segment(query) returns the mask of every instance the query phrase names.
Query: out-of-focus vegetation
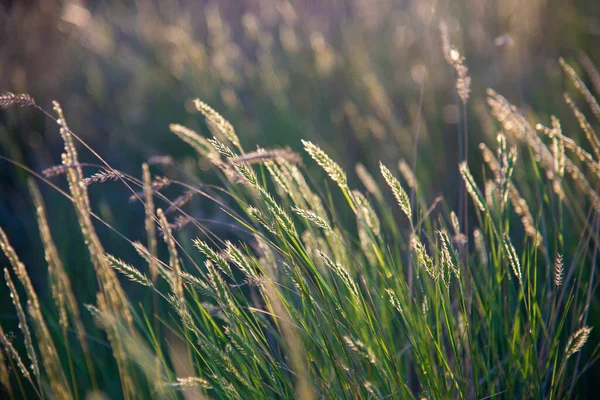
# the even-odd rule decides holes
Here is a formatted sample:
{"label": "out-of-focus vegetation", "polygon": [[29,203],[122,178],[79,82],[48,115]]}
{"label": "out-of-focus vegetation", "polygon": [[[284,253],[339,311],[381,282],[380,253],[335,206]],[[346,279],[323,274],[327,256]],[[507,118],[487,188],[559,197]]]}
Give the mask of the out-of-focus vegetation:
{"label": "out-of-focus vegetation", "polygon": [[[316,242],[267,235],[268,243],[282,253],[274,260],[254,249],[258,274],[290,287],[320,276],[323,262],[344,265],[359,282],[361,295],[351,300],[366,311],[339,310],[344,294],[320,293],[331,311],[302,316],[295,300],[312,301],[312,286],[285,295],[272,314],[290,313],[296,323],[319,328],[318,317],[368,319],[344,334],[290,341],[288,328],[246,314],[234,334],[265,333],[264,343],[249,342],[255,351],[279,351],[253,379],[269,378],[282,386],[268,393],[291,396],[307,384],[320,393],[368,395],[406,395],[469,397],[507,390],[526,397],[588,392],[577,374],[586,368],[560,364],[547,347],[559,343],[561,352],[570,334],[599,320],[595,283],[597,222],[596,213],[597,172],[581,153],[597,155],[562,93],[567,90],[597,132],[598,124],[581,93],[559,66],[559,56],[573,66],[593,93],[599,93],[600,14],[593,2],[463,0],[458,2],[365,0],[329,1],[158,1],[92,2],[14,2],[0,6],[0,92],[28,93],[48,112],[54,99],[62,104],[70,129],[116,170],[140,177],[142,162],[150,162],[153,174],[186,183],[187,189],[172,184],[162,192],[173,201],[188,190],[200,190],[208,196],[194,196],[180,208],[197,222],[175,230],[179,244],[198,261],[197,249],[191,248],[191,238],[210,239],[220,249],[226,239],[255,246],[255,237],[265,234],[257,223],[248,228],[237,213],[250,217],[253,197],[227,184],[225,193],[211,185],[219,183],[213,157],[199,156],[172,134],[170,124],[181,124],[210,136],[210,125],[199,117],[192,99],[199,98],[225,116],[235,128],[243,149],[286,147],[301,150],[301,138],[316,143],[346,171],[350,188],[365,186],[362,164],[373,173],[382,161],[398,177],[402,172],[415,218],[408,223],[397,208],[386,210],[379,195],[369,194],[386,226],[380,235],[353,223],[360,195],[321,184],[323,176],[314,163],[299,167],[320,194],[325,208],[315,211],[348,247],[344,253],[328,236],[313,235],[333,253],[310,253]],[[406,307],[434,307],[431,320],[399,321],[382,301],[387,288],[397,297],[413,279],[403,275],[420,263],[407,256],[414,231],[427,243],[436,262],[447,255],[436,238],[452,210],[457,212],[461,226],[455,234],[456,268],[506,269],[511,253],[501,235],[507,232],[518,250],[522,265],[540,275],[523,277],[526,289],[513,291],[489,271],[456,278],[465,287],[464,304],[440,294],[436,285],[421,281],[421,293],[395,300]],[[0,224],[27,268],[40,298],[51,298],[52,270],[49,275],[26,180],[32,174],[4,160],[0,164]],[[38,172],[59,164],[63,144],[55,121],[32,107],[3,110],[0,116],[0,155]],[[90,250],[80,238],[81,218],[58,191],[41,184],[53,236],[80,306],[98,303],[97,268],[90,268]],[[582,146],[572,160],[589,178],[589,188],[575,184],[562,195],[536,145],[504,122],[496,95],[485,92],[488,87],[505,96],[534,128],[538,122],[551,127],[551,114],[560,117],[561,132]],[[499,130],[504,129],[509,146],[519,144],[519,159],[511,176],[529,207],[505,207],[487,183],[482,192],[498,210],[465,209],[467,196],[458,164],[466,158],[477,183],[499,172],[484,168],[480,142],[495,150]],[[118,182],[89,185],[93,211],[123,236],[146,243],[143,206]],[[468,333],[475,344],[488,347],[523,365],[494,376],[508,361],[477,353],[479,365],[471,364],[474,347],[464,351],[468,361],[455,376],[449,376],[459,344],[452,342],[472,310],[462,307],[474,299],[469,287],[498,291],[478,300],[498,312]],[[332,363],[319,370],[316,350],[331,340],[331,351],[375,351],[383,365],[343,372],[349,362],[331,354],[320,361]],[[123,281],[131,303],[144,303],[133,315],[143,334],[151,336],[153,321],[169,314],[166,307],[146,308],[147,290]],[[169,331],[186,343],[196,370],[182,369],[190,376],[200,375],[210,351],[194,347],[182,308],[180,318]],[[470,96],[465,105],[456,89],[456,73],[444,49],[440,26],[447,26],[447,38],[468,70]],[[126,379],[123,370],[99,373],[100,388],[112,396],[128,395],[128,379],[151,379],[146,370]],[[545,308],[558,292],[552,289],[552,266],[560,252],[576,271],[553,308]],[[95,222],[105,251],[133,261],[137,256],[134,246]],[[272,288],[235,291],[238,276],[224,277],[242,307],[274,302]],[[240,390],[225,362],[206,383],[208,396],[230,396],[228,383]],[[17,319],[7,291],[2,295],[3,329],[18,336],[14,345],[23,346]],[[271,171],[259,168],[260,186],[279,194],[284,208],[303,206],[280,187],[280,178],[266,184]],[[104,360],[96,366],[116,366],[102,329],[89,328],[90,341]],[[202,334],[216,335],[215,347],[225,349],[224,337],[219,313],[201,316]],[[416,349],[409,337],[395,341],[398,334],[426,340],[425,321],[435,324],[447,312],[431,348]],[[529,351],[503,347],[500,337],[521,334],[525,325],[533,330]],[[475,228],[488,240],[490,264],[479,261],[472,233]],[[263,268],[270,263],[308,268],[284,279]],[[176,361],[158,353],[166,382],[180,376]],[[204,304],[193,283],[185,282],[191,308]],[[91,361],[74,355],[66,380],[78,381],[74,369]],[[145,337],[155,352],[180,341]],[[439,369],[443,359],[449,363],[429,382],[416,365]],[[68,355],[70,342],[77,339],[74,325],[57,350]],[[46,316],[54,337],[60,336],[59,313]],[[323,274],[316,291],[333,290],[336,281]],[[100,161],[82,147],[78,161],[98,165]],[[300,367],[293,353],[304,345],[308,364]],[[182,216],[171,212],[166,217],[175,226],[184,224]],[[92,315],[82,308],[84,326],[93,326]],[[551,149],[553,133],[555,126],[542,139]],[[157,198],[157,206],[167,210],[173,203]],[[61,175],[48,180],[66,190]],[[363,247],[370,234],[376,254]],[[524,384],[537,373],[539,388]],[[391,288],[387,279],[391,270],[399,277]],[[84,393],[93,379],[71,390]],[[217,295],[211,306],[228,308]],[[447,310],[430,304],[436,295]],[[388,381],[397,373],[406,386]],[[502,296],[514,296],[514,303],[501,304]],[[265,298],[246,303],[257,291]],[[499,324],[493,331],[484,328],[491,320]],[[99,170],[84,166],[85,177]],[[595,342],[584,359],[595,356]],[[538,279],[550,286],[538,291]],[[246,365],[245,378],[257,366]],[[355,383],[365,392],[349,392]],[[94,314],[107,325],[107,314]],[[418,187],[410,178],[409,170],[414,170]],[[166,247],[158,254],[168,261]],[[402,359],[402,353],[422,351]],[[583,375],[588,380],[598,368]],[[475,387],[474,376],[484,380]],[[239,316],[233,308],[224,313]]]}

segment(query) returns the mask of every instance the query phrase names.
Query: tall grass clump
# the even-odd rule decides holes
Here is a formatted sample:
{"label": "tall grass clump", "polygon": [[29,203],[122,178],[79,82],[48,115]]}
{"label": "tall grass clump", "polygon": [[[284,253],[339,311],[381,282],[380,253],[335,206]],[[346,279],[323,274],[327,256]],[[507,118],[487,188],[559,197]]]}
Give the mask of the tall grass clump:
{"label": "tall grass clump", "polygon": [[[95,301],[81,304],[54,241],[42,197],[35,184],[31,184],[48,272],[52,301],[42,301],[9,238],[0,229],[0,245],[7,259],[3,272],[18,318],[19,333],[13,336],[0,329],[0,379],[10,397],[81,398],[91,394],[113,398],[219,398],[242,399],[289,398],[412,398],[416,399],[531,398],[563,399],[577,394],[579,378],[596,362],[598,351],[590,314],[596,283],[600,201],[595,186],[600,175],[597,134],[570,97],[565,96],[589,143],[583,146],[565,135],[557,118],[534,125],[501,95],[490,89],[486,99],[499,131],[496,142],[480,144],[484,164],[463,160],[457,167],[473,206],[459,211],[474,218],[459,218],[444,199],[429,199],[409,166],[403,160],[397,173],[381,162],[379,174],[371,174],[362,164],[355,167],[364,187],[353,186],[348,169],[314,142],[302,141],[307,158],[288,149],[244,150],[244,139],[222,115],[198,99],[193,103],[209,128],[210,138],[176,123],[169,130],[192,147],[201,163],[209,163],[224,183],[218,187],[202,183],[200,173],[190,181],[157,175],[158,166],[144,163],[141,178],[114,169],[70,129],[60,104],[54,102],[54,115],[37,105],[28,95],[2,94],[2,107],[29,104],[57,122],[64,145],[62,164],[49,170],[48,177],[36,176],[71,201],[80,229],[68,239],[85,243],[87,255],[76,268],[92,269],[96,280]],[[143,209],[143,238],[128,239],[95,210],[88,188],[116,180]],[[218,205],[232,231],[240,232],[234,240],[216,233],[207,222],[186,211],[194,196],[206,198]],[[463,59],[452,47],[449,57],[460,81],[457,88],[464,107],[471,90]],[[109,254],[97,231],[106,229],[132,249],[129,257]],[[598,102],[569,65],[561,60],[561,67],[593,111]],[[96,157],[93,163],[81,163],[78,156],[82,148]],[[174,200],[162,192],[166,185],[180,193]],[[66,191],[56,180],[65,177]]]}

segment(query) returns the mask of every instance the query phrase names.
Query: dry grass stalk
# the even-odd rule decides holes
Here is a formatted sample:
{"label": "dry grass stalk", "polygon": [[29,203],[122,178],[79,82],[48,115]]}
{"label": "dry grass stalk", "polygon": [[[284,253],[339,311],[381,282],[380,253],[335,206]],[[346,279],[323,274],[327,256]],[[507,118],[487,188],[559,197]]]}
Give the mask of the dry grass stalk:
{"label": "dry grass stalk", "polygon": [[43,170],[42,173],[46,178],[55,177],[66,173],[68,169],[72,168],[81,167],[81,165],[57,165],[55,166],[49,167]]}
{"label": "dry grass stalk", "polygon": [[[10,381],[10,377],[9,370],[6,364],[6,360],[4,356],[4,352],[0,350],[0,384],[9,392],[7,393],[12,393],[13,391]],[[4,333],[0,331],[0,335]]]}
{"label": "dry grass stalk", "polygon": [[554,282],[557,287],[561,285],[563,283],[564,271],[563,260],[563,256],[559,254],[557,254],[554,265]]}
{"label": "dry grass stalk", "polygon": [[571,176],[575,185],[579,187],[581,191],[588,195],[590,198],[591,204],[596,212],[600,212],[600,197],[595,189],[591,186],[589,182],[585,176],[577,166],[567,159],[565,163],[565,169]]}
{"label": "dry grass stalk", "polygon": [[570,79],[577,90],[581,93],[591,109],[596,118],[600,121],[600,106],[593,95],[575,71],[569,64],[565,62],[563,58],[559,58],[559,63],[561,67],[565,73]]}
{"label": "dry grass stalk", "polygon": [[258,164],[273,161],[285,161],[296,164],[300,163],[302,160],[300,155],[294,152],[289,147],[282,149],[271,149],[267,150],[263,149],[259,149],[256,151],[232,158],[230,161],[235,164],[239,163]]}
{"label": "dry grass stalk", "polygon": [[404,178],[408,187],[412,188],[416,188],[418,183],[415,175],[413,170],[412,169],[404,159],[401,159],[398,163],[398,168],[400,172]]}
{"label": "dry grass stalk", "polygon": [[178,301],[181,308],[179,311],[182,316],[187,314],[185,307],[184,286],[181,277],[181,269],[175,240],[172,234],[171,228],[163,211],[159,208],[157,211],[158,220],[164,235],[164,240],[167,245],[169,254],[169,265],[171,269],[173,278],[172,283],[172,289]]}
{"label": "dry grass stalk", "polygon": [[91,220],[91,209],[88,196],[87,187],[82,183],[83,179],[82,169],[79,165],[78,154],[73,140],[73,136],[68,126],[59,102],[53,102],[55,112],[59,117],[57,121],[60,126],[60,134],[63,139],[65,151],[62,156],[63,165],[76,165],[72,168],[68,168],[66,174],[73,202],[81,231],[83,235],[99,280],[100,286],[108,305],[119,315],[123,317],[133,331],[133,320],[128,305],[127,299],[113,269],[108,264],[104,256],[105,252]]}
{"label": "dry grass stalk", "polygon": [[152,156],[148,158],[147,163],[149,165],[170,165],[174,164],[174,161],[172,157],[168,155],[159,155],[155,156]]}
{"label": "dry grass stalk", "polygon": [[42,198],[38,188],[31,180],[30,182],[30,189],[36,208],[39,232],[43,244],[46,261],[48,265],[50,278],[52,282],[52,290],[54,299],[59,311],[59,321],[65,335],[68,327],[67,310],[71,315],[80,344],[86,353],[88,353],[88,345],[86,337],[85,329],[81,320],[80,308],[73,292],[70,279],[65,269],[51,234]]}
{"label": "dry grass stalk", "polygon": [[35,101],[31,95],[27,94],[17,94],[10,92],[7,92],[0,94],[0,109],[6,109],[10,107],[18,105],[19,106],[34,106],[36,105]]}
{"label": "dry grass stalk", "polygon": [[33,387],[36,387],[32,379],[31,375],[29,371],[23,362],[19,354],[12,344],[12,342],[6,334],[0,324],[0,343],[4,349],[4,353],[10,356],[17,366],[23,377],[29,381]]}
{"label": "dry grass stalk", "polygon": [[16,310],[19,323],[19,328],[23,334],[26,352],[31,364],[31,368],[36,379],[38,386],[41,387],[41,378],[40,365],[38,359],[37,354],[33,345],[33,338],[27,322],[27,318],[17,291],[12,282],[8,269],[4,268],[4,274],[6,278],[6,282],[9,289],[10,295]]}
{"label": "dry grass stalk", "polygon": [[[31,317],[31,322],[36,333],[36,339],[44,343],[44,345],[38,346],[40,352],[43,367],[53,393],[57,398],[66,399],[71,399],[73,397],[65,378],[57,351],[49,331],[43,318],[39,302],[23,264],[17,259],[16,264],[11,263],[16,274],[26,291],[28,303],[28,312]],[[39,368],[39,364],[36,356],[32,357],[35,353],[31,334],[27,326],[27,319],[21,305],[21,301],[13,282],[8,269],[4,269],[4,276],[19,317],[19,324],[24,334],[26,347],[34,368],[34,372],[38,376],[38,380],[41,386],[41,372]]]}
{"label": "dry grass stalk", "polygon": [[102,183],[106,182],[110,180],[115,181],[123,179],[123,175],[118,171],[114,170],[110,171],[106,170],[95,174],[89,177],[85,178],[81,181],[84,186],[88,186],[93,183]]}
{"label": "dry grass stalk", "polygon": [[[173,182],[169,178],[160,176],[154,178],[150,185],[150,191],[152,195],[169,186]],[[129,202],[134,202],[142,198],[145,198],[146,194],[142,191],[143,192],[137,192],[129,197]]]}
{"label": "dry grass stalk", "polygon": [[377,199],[382,197],[380,189],[375,180],[372,176],[367,170],[364,165],[359,163],[355,167],[355,171],[357,175],[368,192],[375,196]]}
{"label": "dry grass stalk", "polygon": [[158,275],[158,270],[156,258],[157,253],[156,225],[155,220],[154,191],[152,187],[152,179],[149,166],[148,164],[144,163],[142,167],[143,192],[145,203],[144,202],[145,218],[145,228],[147,239],[148,250],[150,255],[149,260],[149,266],[152,282],[156,282]]}
{"label": "dry grass stalk", "polygon": [[366,225],[376,237],[380,235],[380,222],[374,209],[370,202],[364,194],[357,190],[352,190],[352,197],[356,205],[356,208],[355,212],[360,221]]}
{"label": "dry grass stalk", "polygon": [[450,44],[448,31],[445,23],[440,23],[440,30],[442,42],[442,47],[445,60],[455,71],[456,75],[456,86],[457,94],[465,106],[469,98],[471,89],[470,90],[471,79],[468,73],[468,69],[464,63],[465,59],[454,46]]}
{"label": "dry grass stalk", "polygon": [[593,88],[597,95],[600,95],[600,72],[596,67],[593,62],[584,52],[580,52],[578,56],[578,60],[581,65],[589,77],[592,83]]}
{"label": "dry grass stalk", "polygon": [[218,160],[218,155],[214,153],[213,148],[208,140],[193,130],[181,125],[177,124],[170,124],[169,127],[170,131],[177,136],[186,143],[196,150],[196,151],[200,156],[205,157],[212,160],[216,157]]}
{"label": "dry grass stalk", "polygon": [[192,197],[197,193],[193,190],[188,190],[183,194],[175,199],[172,203],[164,212],[165,214],[169,214],[177,210],[178,210],[192,199]]}
{"label": "dry grass stalk", "polygon": [[[60,398],[73,398],[66,381],[52,337],[43,318],[39,300],[25,267],[8,241],[4,231],[0,228],[0,246],[7,257],[14,271],[25,290],[27,297],[28,309],[36,334],[37,340],[42,341],[46,344],[38,347],[42,356],[42,362],[54,394]],[[39,381],[41,376],[37,355],[33,346],[32,336],[29,330],[25,313],[22,308],[20,299],[9,272],[6,268],[4,274],[10,293],[16,308],[21,328],[25,338],[26,349],[32,363],[34,371]]]}
{"label": "dry grass stalk", "polygon": [[485,266],[488,264],[488,255],[486,247],[485,240],[482,232],[478,229],[474,229],[473,234],[474,242],[477,252],[480,263]]}
{"label": "dry grass stalk", "polygon": [[177,378],[177,382],[169,382],[164,384],[164,386],[169,387],[183,389],[192,388],[196,388],[201,387],[199,388],[209,389],[212,387],[209,382],[205,379],[197,377],[188,377],[186,378]]}
{"label": "dry grass stalk", "polygon": [[568,94],[564,92],[564,99],[566,103],[571,109],[592,148],[597,160],[600,160],[600,142],[597,137],[596,133],[591,125],[587,120],[585,116],[578,108],[574,102]]}

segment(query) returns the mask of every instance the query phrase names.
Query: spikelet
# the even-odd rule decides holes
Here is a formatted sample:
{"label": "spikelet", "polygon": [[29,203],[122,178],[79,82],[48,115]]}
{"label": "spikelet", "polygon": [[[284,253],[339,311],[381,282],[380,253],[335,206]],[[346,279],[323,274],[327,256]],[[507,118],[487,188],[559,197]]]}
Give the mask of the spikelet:
{"label": "spikelet", "polygon": [[595,189],[591,186],[589,182],[579,168],[572,163],[569,159],[565,159],[565,169],[571,176],[575,185],[579,187],[582,191],[590,197],[591,205],[596,212],[600,212],[600,197]]}
{"label": "spikelet", "polygon": [[417,187],[417,180],[413,170],[412,169],[404,159],[401,159],[398,163],[398,168],[400,172],[404,178],[408,187],[413,188],[413,189]]}
{"label": "spikelet", "polygon": [[172,157],[168,155],[155,155],[157,156],[152,156],[148,158],[147,163],[149,165],[173,165],[174,161]]}
{"label": "spikelet", "polygon": [[164,214],[169,214],[177,210],[180,210],[180,208],[190,201],[192,198],[196,193],[196,191],[192,190],[188,190],[183,194],[179,196],[174,200],[172,202],[169,206],[164,212],[166,213]]}
{"label": "spikelet", "polygon": [[6,109],[13,106],[17,105],[22,107],[25,106],[34,106],[36,105],[35,101],[31,95],[27,94],[16,94],[9,92],[4,93],[0,94],[0,109]]}
{"label": "spikelet", "polygon": [[[8,392],[8,393],[12,393],[13,391],[10,381],[10,376],[8,368],[6,364],[6,360],[4,356],[4,352],[0,350],[0,385],[5,388]],[[4,334],[3,333],[0,329],[0,335]],[[1,343],[1,338],[0,341]]]}
{"label": "spikelet", "polygon": [[508,259],[514,274],[518,280],[520,285],[522,285],[522,275],[520,262],[516,252],[512,244],[508,235],[504,233],[503,238],[503,245]]}
{"label": "spikelet", "polygon": [[581,350],[581,349],[588,339],[590,333],[593,328],[586,326],[579,329],[574,333],[570,336],[565,347],[565,355],[566,359],[567,359],[574,354]]}
{"label": "spikelet", "polygon": [[591,146],[596,157],[596,160],[600,160],[600,142],[594,130],[590,124],[587,120],[585,116],[577,107],[571,98],[567,93],[564,93],[564,99],[566,103],[571,109],[577,120],[587,139]]}
{"label": "spikelet", "polygon": [[261,224],[266,230],[274,235],[280,235],[264,214],[259,209],[255,207],[250,206],[246,208],[246,213],[253,219]]}
{"label": "spikelet", "polygon": [[317,250],[317,254],[324,260],[326,265],[340,278],[350,292],[350,293],[357,305],[360,301],[360,294],[358,286],[354,280],[349,272],[340,264],[334,261],[330,258],[323,252],[321,250]]}
{"label": "spikelet", "polygon": [[298,236],[295,226],[291,218],[284,210],[275,200],[270,193],[269,193],[262,187],[258,186],[256,189],[263,202],[266,204],[268,210],[271,215],[271,218],[275,220],[283,229],[287,234],[294,237]]}
{"label": "spikelet", "polygon": [[425,270],[431,277],[436,282],[440,276],[432,258],[428,255],[424,245],[420,241],[416,236],[412,236],[411,247],[416,255],[415,259],[419,266],[423,267]]}
{"label": "spikelet", "polygon": [[319,195],[315,194],[306,181],[302,173],[299,168],[295,165],[288,164],[284,164],[284,167],[288,169],[290,174],[305,202],[307,206],[311,208],[314,212],[322,218],[328,220],[329,218],[321,199]]}
{"label": "spikelet", "polygon": [[177,382],[167,382],[163,384],[165,387],[169,387],[179,389],[198,388],[209,389],[212,387],[207,379],[196,377],[188,377],[186,378],[177,378]]}
{"label": "spikelet", "polygon": [[600,71],[596,67],[591,59],[583,52],[578,53],[578,60],[582,67],[584,69],[592,83],[592,87],[593,87],[596,94],[600,94]]}
{"label": "spikelet", "polygon": [[113,268],[130,279],[130,280],[138,283],[142,285],[151,287],[152,283],[146,276],[137,269],[131,265],[109,254],[106,254],[106,258],[107,260]]}
{"label": "spikelet", "polygon": [[232,311],[235,311],[236,309],[235,305],[231,296],[231,291],[219,272],[218,272],[211,260],[207,260],[205,263],[208,273],[208,283],[211,289],[211,295],[218,301],[219,305]]}
{"label": "spikelet", "polygon": [[[150,184],[150,192],[152,195],[169,186],[173,182],[168,178],[159,176],[154,179]],[[133,194],[129,197],[129,202],[134,202],[143,198],[146,196],[143,191],[141,192],[137,192]]]}
{"label": "spikelet", "polygon": [[214,136],[222,136],[229,140],[232,144],[242,151],[241,145],[233,127],[225,118],[208,105],[198,99],[194,99],[194,104],[197,110],[203,114],[206,119],[207,124]]}
{"label": "spikelet", "polygon": [[357,190],[352,190],[352,197],[356,206],[355,212],[360,222],[365,224],[371,231],[375,236],[380,236],[380,222],[374,209],[370,202],[364,194]]}
{"label": "spikelet", "polygon": [[358,163],[355,167],[355,171],[357,175],[368,192],[378,198],[382,198],[379,187],[372,176],[367,170],[363,164]]}
{"label": "spikelet", "polygon": [[456,48],[451,45],[449,41],[449,37],[446,24],[444,23],[440,23],[440,29],[442,41],[443,54],[446,61],[455,71],[456,75],[456,86],[457,94],[465,106],[468,101],[471,89],[470,90],[471,79],[468,74],[468,69],[464,64],[465,59]]}
{"label": "spikelet", "polygon": [[488,256],[484,238],[482,232],[476,228],[473,232],[474,241],[480,263],[484,266],[488,264]]}
{"label": "spikelet", "polygon": [[73,135],[68,126],[59,102],[53,102],[55,112],[59,117],[57,121],[60,126],[60,133],[65,145],[65,151],[62,156],[64,165],[75,165],[75,168],[68,168],[66,173],[73,202],[81,231],[83,235],[97,275],[104,298],[107,302],[107,306],[116,311],[126,320],[131,330],[133,330],[133,321],[126,297],[118,280],[115,272],[108,264],[104,257],[105,252],[91,220],[91,211],[87,189],[82,183],[83,177],[82,170],[79,166],[78,155],[73,140]]}
{"label": "spikelet", "polygon": [[256,151],[232,158],[230,161],[235,164],[241,163],[258,164],[275,161],[284,161],[296,164],[300,163],[302,160],[300,155],[294,152],[288,147],[284,149],[269,149],[271,150],[259,149]]}
{"label": "spikelet", "polygon": [[361,249],[369,264],[370,265],[377,265],[377,255],[374,250],[374,245],[373,241],[371,237],[367,231],[368,228],[364,226],[364,224],[359,219],[358,226],[358,235],[360,243]]}
{"label": "spikelet", "polygon": [[225,253],[229,259],[231,261],[248,277],[254,279],[259,279],[258,274],[254,270],[254,269],[251,265],[251,260],[247,257],[235,246],[229,241],[225,241],[226,247]]}
{"label": "spikelet", "polygon": [[457,278],[460,278],[460,270],[458,267],[458,256],[455,250],[452,246],[447,230],[439,230],[438,235],[440,239],[441,245],[441,254],[440,258],[441,270],[440,272],[446,286],[449,286],[451,275],[455,274]]}
{"label": "spikelet", "polygon": [[565,144],[564,137],[561,132],[562,132],[560,122],[555,116],[551,116],[553,131],[557,132],[557,134],[552,136],[552,153],[555,161],[554,166],[554,170],[557,176],[561,177],[564,176],[565,164]]}
{"label": "spikelet", "polygon": [[[56,348],[42,314],[38,299],[22,263],[17,259],[16,264],[12,264],[19,279],[25,288],[27,296],[28,310],[37,340],[45,344],[38,347],[41,355],[42,364],[50,384],[53,394],[59,398],[71,399],[72,395],[67,385]],[[24,311],[21,305],[21,301],[8,270],[5,267],[4,272],[5,278],[11,297],[16,308],[19,321],[19,325],[25,337],[25,341],[27,352],[30,358],[34,372],[38,378],[38,384],[41,378],[39,365],[33,344],[32,337],[27,324],[27,319]]]}
{"label": "spikelet", "polygon": [[34,388],[35,386],[29,371],[25,365],[16,349],[14,347],[10,339],[5,333],[0,324],[0,343],[4,349],[4,353],[8,354],[16,364],[21,373],[21,375],[29,381]]}
{"label": "spikelet", "polygon": [[487,103],[493,116],[501,124],[504,131],[512,133],[516,137],[520,139],[530,133],[531,129],[529,125],[518,109],[518,108],[508,102],[507,99],[500,95],[489,87],[486,92],[488,96]]}
{"label": "spikelet", "polygon": [[459,219],[454,211],[451,211],[450,215],[450,219],[452,227],[454,231],[454,234],[457,235],[461,234],[460,225]]}
{"label": "spikelet", "polygon": [[396,310],[402,314],[404,313],[401,305],[399,300],[393,290],[389,288],[385,289],[385,290],[389,297],[389,300],[392,305]]}
{"label": "spikelet", "polygon": [[[532,238],[536,246],[540,246],[543,250],[542,241],[542,236],[536,227],[535,221],[526,201],[520,194],[515,185],[511,182],[508,183],[508,194],[515,211],[520,217],[526,234]],[[494,174],[500,174],[500,166],[493,153],[483,142],[479,146],[482,152],[483,158],[490,169]]]}
{"label": "spikelet", "polygon": [[58,165],[46,168],[41,173],[47,178],[55,177],[59,175],[65,174],[68,168],[72,168],[76,166],[75,165],[71,166],[63,165]]}
{"label": "spikelet", "polygon": [[356,339],[351,338],[348,336],[344,336],[343,339],[347,346],[360,357],[365,359],[373,365],[377,364],[377,361],[375,355],[371,349],[365,344],[361,341]]}
{"label": "spikelet", "polygon": [[32,335],[27,322],[27,318],[18,294],[7,269],[5,267],[4,273],[11,298],[16,310],[19,323],[19,328],[23,334],[25,345],[25,349],[28,357],[31,363],[31,368],[39,386],[41,386],[41,376],[38,358],[33,343]]}
{"label": "spikelet", "polygon": [[405,215],[407,216],[410,221],[412,221],[412,212],[409,198],[406,192],[402,187],[399,182],[392,174],[387,167],[380,163],[380,169],[383,176],[386,182],[391,189],[393,194]]}
{"label": "spikelet", "polygon": [[60,258],[58,251],[53,240],[47,219],[43,201],[39,190],[33,181],[29,181],[30,190],[36,209],[40,237],[42,241],[51,281],[52,294],[59,311],[59,322],[65,336],[68,328],[68,321],[67,310],[71,315],[72,319],[78,339],[85,353],[86,363],[91,374],[93,374],[93,369],[91,360],[89,356],[89,349],[85,329],[81,319],[80,308],[73,292],[71,282],[69,277]]}
{"label": "spikelet", "polygon": [[305,219],[311,222],[318,227],[328,232],[333,232],[333,231],[328,222],[318,215],[313,211],[301,209],[296,207],[292,207],[292,211],[293,211],[300,216]]}
{"label": "spikelet", "polygon": [[193,130],[181,125],[177,124],[170,124],[169,127],[170,131],[177,136],[183,141],[192,147],[201,157],[205,157],[211,160],[218,158],[218,155],[214,152],[213,148],[208,140]]}
{"label": "spikelet", "polygon": [[118,171],[114,170],[110,171],[109,170],[105,170],[97,173],[89,177],[82,179],[81,183],[85,186],[88,186],[93,183],[103,183],[109,181],[109,180],[116,181],[120,179],[123,179],[123,175]]}
{"label": "spikelet", "polygon": [[507,147],[506,137],[501,133],[497,135],[498,147],[498,152],[499,170],[496,174],[496,184],[498,185],[501,201],[501,205],[503,208],[508,199],[508,194],[512,175],[516,161],[517,154],[516,147],[512,147],[508,152]]}
{"label": "spikelet", "polygon": [[193,240],[195,247],[196,247],[212,262],[217,265],[220,270],[232,279],[233,279],[233,274],[229,265],[225,259],[214,251],[207,243],[198,239]]}
{"label": "spikelet", "polygon": [[291,176],[289,169],[283,167],[282,163],[279,164],[271,161],[268,161],[264,164],[271,175],[274,182],[277,183],[276,189],[282,198],[287,194],[293,201],[297,205],[301,207],[305,207],[303,199],[296,187],[294,187],[294,182]]}
{"label": "spikelet", "polygon": [[573,68],[569,64],[565,62],[563,58],[559,58],[559,63],[561,67],[566,74],[570,79],[575,87],[583,96],[586,101],[589,105],[592,111],[596,118],[600,121],[600,106],[592,94],[584,83],[579,77]]}
{"label": "spikelet", "polygon": [[483,212],[487,212],[486,211],[485,201],[481,193],[477,187],[468,167],[466,162],[461,162],[459,165],[459,169],[465,183],[466,188],[472,199],[474,204]]}
{"label": "spikelet", "polygon": [[154,212],[155,208],[154,203],[152,183],[152,179],[149,166],[145,162],[142,166],[143,175],[142,179],[143,183],[143,189],[145,217],[145,228],[147,239],[148,250],[150,255],[148,262],[152,282],[156,282],[158,274],[158,268],[156,258],[157,252],[156,226]]}
{"label": "spikelet", "polygon": [[554,282],[557,287],[561,285],[562,285],[563,281],[564,271],[563,260],[563,256],[559,254],[557,254],[554,265]]}
{"label": "spikelet", "polygon": [[347,188],[347,178],[345,173],[341,167],[336,163],[322,150],[311,142],[309,141],[302,140],[304,147],[307,152],[317,163],[321,167],[327,172],[331,179],[335,182],[344,190]]}
{"label": "spikelet", "polygon": [[[0,246],[9,260],[14,271],[25,290],[27,298],[28,310],[37,340],[45,344],[39,347],[43,366],[53,392],[60,398],[73,398],[67,383],[53,339],[43,317],[40,303],[24,264],[19,259],[16,253],[8,241],[4,232],[0,227]],[[26,317],[21,305],[19,297],[8,270],[4,269],[4,275],[19,317],[19,322],[26,340],[26,348],[34,367],[34,371],[39,381],[40,377],[39,366],[27,324]],[[66,321],[62,320],[62,325],[66,327]],[[53,257],[58,257],[56,252]],[[65,314],[61,317],[66,319]]]}
{"label": "spikelet", "polygon": [[181,277],[181,269],[176,243],[169,224],[165,215],[162,209],[158,208],[157,211],[158,220],[161,228],[164,234],[164,240],[167,245],[169,256],[169,263],[172,273],[172,290],[181,307],[179,311],[182,316],[187,314],[184,309],[185,308],[184,287]]}

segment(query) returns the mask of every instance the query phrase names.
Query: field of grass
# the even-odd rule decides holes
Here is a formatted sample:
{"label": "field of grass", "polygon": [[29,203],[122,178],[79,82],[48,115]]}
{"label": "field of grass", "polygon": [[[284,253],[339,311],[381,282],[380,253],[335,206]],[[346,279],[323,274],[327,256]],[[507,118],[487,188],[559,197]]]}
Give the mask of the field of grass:
{"label": "field of grass", "polygon": [[[0,324],[0,395],[9,398],[108,399],[186,398],[271,399],[384,399],[591,398],[597,389],[600,311],[597,280],[600,201],[600,119],[597,33],[585,2],[560,9],[550,1],[530,2],[515,14],[518,2],[467,1],[454,3],[369,1],[295,2],[263,0],[238,9],[228,2],[136,2],[134,6],[110,2],[88,8],[69,2],[33,12],[17,5],[2,14],[5,30],[18,33],[15,45],[29,44],[17,54],[61,58],[47,63],[55,83],[29,79],[27,64],[7,63],[3,70],[12,81],[0,90],[0,154],[1,166],[0,241],[4,284]],[[26,28],[44,28],[64,41],[47,52],[30,43]],[[48,101],[54,83],[64,101]]]}

